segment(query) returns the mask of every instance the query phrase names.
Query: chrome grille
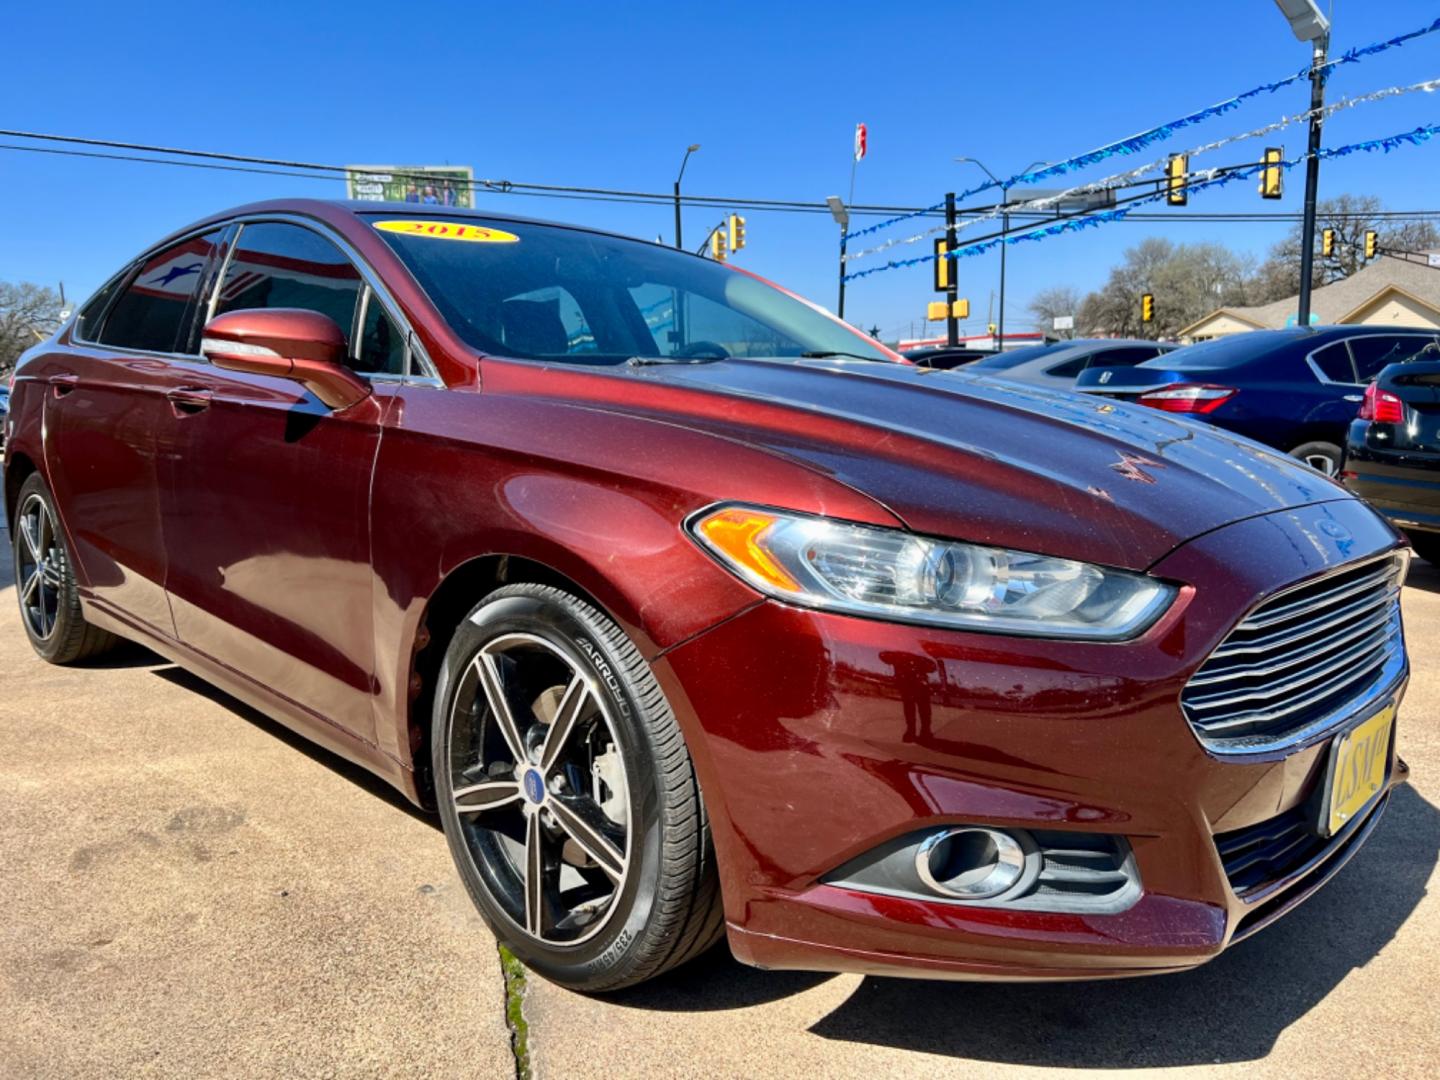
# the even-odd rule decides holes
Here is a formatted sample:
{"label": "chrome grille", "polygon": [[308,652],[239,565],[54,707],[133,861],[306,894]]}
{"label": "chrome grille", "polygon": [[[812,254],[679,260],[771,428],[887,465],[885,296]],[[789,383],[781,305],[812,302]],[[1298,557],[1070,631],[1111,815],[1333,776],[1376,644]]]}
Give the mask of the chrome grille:
{"label": "chrome grille", "polygon": [[1405,666],[1399,599],[1405,556],[1396,554],[1347,567],[1274,596],[1252,611],[1220,644],[1186,685],[1180,701],[1197,736],[1211,749],[1234,752],[1259,751],[1317,736],[1365,705],[1368,696],[1387,691]]}

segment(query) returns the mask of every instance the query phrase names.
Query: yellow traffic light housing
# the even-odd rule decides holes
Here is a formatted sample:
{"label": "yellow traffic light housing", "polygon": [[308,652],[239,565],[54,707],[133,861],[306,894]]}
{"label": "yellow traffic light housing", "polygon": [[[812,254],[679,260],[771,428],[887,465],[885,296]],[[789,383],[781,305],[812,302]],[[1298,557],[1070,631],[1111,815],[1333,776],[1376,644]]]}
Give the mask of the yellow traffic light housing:
{"label": "yellow traffic light housing", "polygon": [[1322,231],[1322,255],[1327,258],[1332,256],[1334,251],[1335,230],[1332,228],[1327,228]]}
{"label": "yellow traffic light housing", "polygon": [[713,259],[720,262],[726,261],[728,257],[727,235],[725,230],[717,228],[710,235],[710,252]]}
{"label": "yellow traffic light housing", "polygon": [[728,245],[731,253],[737,252],[745,246],[745,218],[735,213],[728,216]]}
{"label": "yellow traffic light housing", "polygon": [[1376,257],[1378,250],[1378,233],[1373,230],[1364,232],[1364,256],[1366,260],[1370,260]]}
{"label": "yellow traffic light housing", "polygon": [[1262,160],[1264,167],[1261,172],[1260,195],[1266,199],[1281,199],[1283,195],[1283,169],[1281,165],[1283,158],[1283,147],[1265,148]]}
{"label": "yellow traffic light housing", "polygon": [[934,261],[933,292],[948,292],[951,286],[953,271],[952,260],[945,255],[948,249],[945,239],[937,238],[934,243]]}
{"label": "yellow traffic light housing", "polygon": [[932,301],[927,303],[927,321],[944,321],[947,317],[947,302],[943,301]]}
{"label": "yellow traffic light housing", "polygon": [[1166,170],[1166,200],[1169,206],[1185,206],[1188,201],[1186,182],[1188,174],[1188,155],[1179,154],[1170,156]]}
{"label": "yellow traffic light housing", "polygon": [[954,301],[951,306],[952,310],[952,316],[958,320],[967,320],[970,315],[970,307],[968,298],[962,298]]}
{"label": "yellow traffic light housing", "polygon": [[1141,299],[1141,314],[1142,322],[1147,323],[1153,322],[1154,316],[1154,299],[1153,294],[1145,293]]}

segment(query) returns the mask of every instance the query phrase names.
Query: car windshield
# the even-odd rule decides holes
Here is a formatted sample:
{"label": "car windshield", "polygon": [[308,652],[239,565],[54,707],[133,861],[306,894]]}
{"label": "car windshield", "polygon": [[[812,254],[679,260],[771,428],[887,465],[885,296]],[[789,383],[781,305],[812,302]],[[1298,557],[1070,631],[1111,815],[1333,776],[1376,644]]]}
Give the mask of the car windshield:
{"label": "car windshield", "polygon": [[969,365],[968,370],[1007,370],[1027,362],[1059,352],[1071,347],[1070,343],[1063,342],[1026,347],[987,357]]}
{"label": "car windshield", "polygon": [[480,353],[588,365],[611,365],[634,361],[698,361],[731,357],[782,358],[837,355],[893,363],[892,355],[823,311],[743,272],[662,246],[559,226],[469,218],[404,218],[391,214],[370,217],[371,223],[402,260],[457,334]]}

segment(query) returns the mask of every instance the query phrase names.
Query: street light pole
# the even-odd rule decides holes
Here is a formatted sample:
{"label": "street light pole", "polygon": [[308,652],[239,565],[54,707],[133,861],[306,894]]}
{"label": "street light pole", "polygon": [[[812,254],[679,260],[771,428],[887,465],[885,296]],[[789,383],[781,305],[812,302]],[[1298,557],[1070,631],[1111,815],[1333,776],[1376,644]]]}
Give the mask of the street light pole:
{"label": "street light pole", "polygon": [[681,212],[681,182],[689,156],[700,149],[700,144],[690,144],[687,149],[674,185],[675,248],[683,250]]}
{"label": "street light pole", "polygon": [[[997,349],[1004,350],[1006,278],[1006,255],[1009,244],[1003,241],[1009,231],[1008,194],[1011,186],[1001,181],[978,159],[967,157],[958,157],[954,159],[958,163],[971,163],[982,169],[989,178],[1001,187],[1002,195],[1002,207],[1008,207],[1002,210],[1002,242],[1000,246],[1000,257],[999,306],[997,330]],[[1027,166],[1021,173],[1027,173],[1036,166],[1046,164],[1042,161],[1036,161]]]}
{"label": "street light pole", "polygon": [[1315,39],[1311,77],[1311,105],[1303,214],[1300,283],[1298,302],[1297,323],[1304,328],[1310,326],[1312,281],[1316,224],[1319,165],[1325,73],[1323,66],[1326,59],[1328,44],[1328,33]]}
{"label": "street light pole", "polygon": [[837,196],[831,195],[826,200],[833,218],[840,229],[838,292],[837,316],[843,320],[844,316],[845,293],[846,255],[849,220],[849,213],[845,203]]}
{"label": "street light pole", "polygon": [[1302,328],[1310,325],[1312,282],[1320,149],[1325,73],[1324,67],[1328,49],[1330,26],[1329,20],[1313,0],[1274,0],[1299,41],[1313,43],[1313,60],[1310,73],[1311,87],[1311,107],[1302,230],[1302,240],[1297,322]]}

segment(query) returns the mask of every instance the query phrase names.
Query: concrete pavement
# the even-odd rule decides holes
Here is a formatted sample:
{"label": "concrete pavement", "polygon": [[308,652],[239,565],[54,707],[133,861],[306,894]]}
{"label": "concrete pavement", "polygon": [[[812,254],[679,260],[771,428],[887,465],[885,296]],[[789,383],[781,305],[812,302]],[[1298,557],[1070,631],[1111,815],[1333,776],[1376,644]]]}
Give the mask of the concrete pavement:
{"label": "concrete pavement", "polygon": [[[14,1076],[515,1075],[496,946],[464,896],[438,829],[378,783],[144,651],[131,650],[98,667],[59,670],[34,659],[18,627],[7,555],[0,567],[0,1070]],[[656,982],[610,999],[591,1000],[529,978],[522,1003],[536,1076],[993,1076],[1144,1068],[1285,1077],[1335,1074],[1434,1075],[1440,1040],[1440,905],[1433,896],[1440,842],[1440,572],[1417,562],[1404,600],[1415,675],[1401,718],[1400,749],[1415,771],[1367,848],[1321,894],[1275,926],[1194,973],[1138,981],[1029,987],[904,981],[752,971],[719,951]]]}

